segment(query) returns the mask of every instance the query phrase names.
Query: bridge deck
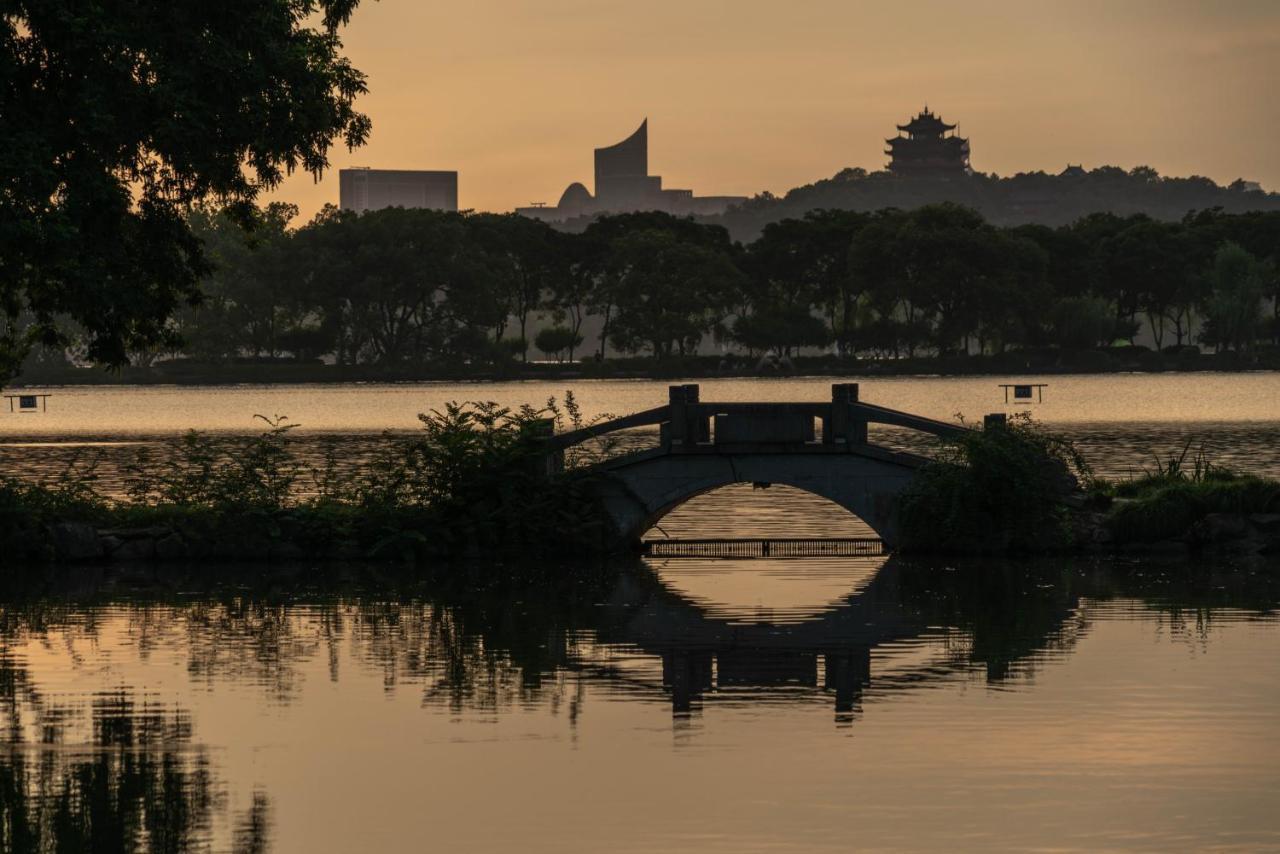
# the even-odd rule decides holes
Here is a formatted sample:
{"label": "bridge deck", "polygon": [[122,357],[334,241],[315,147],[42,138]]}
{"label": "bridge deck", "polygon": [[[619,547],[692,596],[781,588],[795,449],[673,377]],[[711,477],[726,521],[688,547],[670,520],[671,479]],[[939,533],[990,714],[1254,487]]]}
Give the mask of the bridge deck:
{"label": "bridge deck", "polygon": [[611,521],[616,547],[634,547],[658,518],[690,498],[731,483],[780,484],[796,487],[827,499],[863,519],[883,540],[657,540],[643,546],[649,554],[667,556],[783,557],[878,554],[896,541],[896,508],[898,498],[928,459],[878,446],[868,442],[868,425],[874,423],[903,427],[946,438],[968,434],[967,427],[859,402],[857,383],[833,384],[830,402],[700,402],[698,385],[670,386],[669,404],[562,434],[549,436],[550,421],[533,425],[544,437],[548,473],[563,468],[565,449],[615,431],[659,424],[660,446],[600,461],[590,467],[591,488]]}
{"label": "bridge deck", "polygon": [[[715,446],[730,444],[777,445],[796,450],[806,445],[826,446],[827,452],[849,450],[867,446],[867,424],[878,424],[903,427],[945,438],[963,435],[969,428],[858,401],[858,384],[833,384],[831,402],[700,402],[698,385],[671,386],[668,404],[546,438],[548,450],[559,451],[610,433],[645,426],[660,425],[662,447],[669,453],[704,453]],[[821,439],[814,426],[821,421]]]}

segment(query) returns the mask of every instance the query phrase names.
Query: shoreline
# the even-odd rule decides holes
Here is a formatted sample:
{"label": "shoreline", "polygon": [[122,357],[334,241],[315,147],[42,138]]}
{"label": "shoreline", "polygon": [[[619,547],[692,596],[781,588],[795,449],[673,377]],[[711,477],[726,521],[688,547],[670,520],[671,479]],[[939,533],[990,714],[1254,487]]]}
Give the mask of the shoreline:
{"label": "shoreline", "polygon": [[[127,513],[111,514],[95,522],[69,518],[50,520],[42,530],[43,540],[26,562],[32,565],[117,565],[221,562],[232,564],[257,565],[282,561],[304,561],[322,565],[357,561],[414,566],[489,561],[505,562],[528,552],[529,542],[521,549],[493,549],[474,537],[464,542],[449,542],[447,537],[423,537],[409,524],[396,536],[371,536],[368,530],[335,536],[316,523],[334,520],[300,507],[272,513],[227,513],[216,510],[187,511],[180,519],[156,519],[147,524],[129,524]],[[1207,556],[1280,560],[1280,512],[1202,512],[1181,530],[1157,538],[1127,537],[1117,525],[1119,513],[1087,511],[1073,513],[1071,542],[1034,551],[996,549],[989,552],[940,548],[906,548],[885,552],[885,556],[922,557],[1015,558],[1019,556],[1159,556],[1192,560]],[[598,530],[580,540],[581,549],[571,554],[560,552],[561,560],[592,562],[611,557],[640,557],[640,550],[604,548]],[[348,515],[366,524],[378,517],[349,507]]]}
{"label": "shoreline", "polygon": [[996,355],[883,359],[846,359],[833,356],[795,357],[782,367],[746,357],[697,356],[660,361],[638,358],[562,363],[547,362],[515,363],[497,368],[447,368],[391,369],[375,366],[337,366],[287,361],[247,363],[216,366],[172,362],[150,367],[129,367],[113,372],[92,368],[32,369],[13,379],[6,389],[82,386],[132,386],[165,385],[190,386],[385,383],[487,383],[532,381],[708,379],[715,378],[890,377],[906,376],[943,377],[1090,375],[1128,373],[1280,372],[1280,349],[1267,349],[1248,362],[1231,353],[1207,354],[1190,352],[1166,353],[1127,347],[1103,351],[1019,351]]}

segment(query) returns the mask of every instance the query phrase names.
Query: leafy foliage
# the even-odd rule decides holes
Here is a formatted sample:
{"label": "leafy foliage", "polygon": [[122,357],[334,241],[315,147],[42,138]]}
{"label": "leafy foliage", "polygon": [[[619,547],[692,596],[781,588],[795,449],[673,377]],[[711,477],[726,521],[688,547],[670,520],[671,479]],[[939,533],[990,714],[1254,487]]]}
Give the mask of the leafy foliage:
{"label": "leafy foliage", "polygon": [[1037,426],[1027,417],[1020,417],[1005,426],[976,431],[946,442],[938,458],[921,470],[900,503],[900,527],[904,548],[925,551],[990,553],[1044,551],[1070,544],[1070,532],[1062,499],[1092,477],[1086,462],[1070,442]]}
{"label": "leafy foliage", "polygon": [[1154,467],[1144,471],[1141,476],[1118,482],[1096,481],[1091,485],[1094,493],[1115,503],[1108,517],[1108,527],[1119,542],[1155,542],[1181,536],[1198,520],[1211,513],[1250,514],[1280,512],[1280,482],[1250,475],[1244,475],[1213,463],[1203,445],[1192,452],[1193,441],[1189,440],[1178,453],[1154,457]]}
{"label": "leafy foliage", "polygon": [[291,446],[291,433],[298,427],[283,416],[261,417],[268,429],[253,437],[219,437],[192,431],[161,450],[141,449],[126,472],[126,499],[108,500],[94,492],[92,469],[70,473],[53,489],[0,478],[0,543],[46,543],[45,529],[53,522],[75,520],[130,526],[166,524],[216,537],[287,539],[317,549],[335,548],[344,543],[407,554],[494,554],[550,550],[571,536],[576,545],[598,533],[597,505],[585,493],[579,469],[611,452],[607,444],[577,448],[565,458],[562,472],[540,441],[550,430],[588,427],[571,392],[560,402],[551,397],[543,408],[508,409],[491,402],[454,403],[420,416],[422,432],[412,437],[388,435],[369,459],[345,463],[333,446],[318,465],[306,462]]}
{"label": "leafy foliage", "polygon": [[108,505],[95,491],[96,461],[76,456],[50,487],[0,475],[0,543],[8,557],[14,559],[47,557],[49,542],[46,532],[51,524],[66,520],[95,521],[106,517]]}
{"label": "leafy foliage", "polygon": [[1150,477],[1117,491],[1128,494],[1128,501],[1118,503],[1109,514],[1108,527],[1119,542],[1157,542],[1182,535],[1198,520],[1211,513],[1251,514],[1280,512],[1280,482],[1263,478],[1220,470],[1214,470],[1198,480],[1188,478]]}
{"label": "leafy foliage", "polygon": [[330,142],[340,136],[352,148],[366,140],[371,123],[354,109],[354,99],[365,91],[364,77],[342,56],[338,32],[353,12],[357,0],[229,0],[213,3],[172,0],[106,0],[89,4],[72,0],[18,0],[5,4],[0,23],[0,203],[0,379],[10,376],[32,345],[64,346],[75,323],[90,359],[109,365],[123,364],[129,352],[170,344],[176,339],[168,321],[183,304],[198,300],[197,279],[208,271],[207,260],[185,217],[192,205],[212,198],[244,216],[262,189],[275,188],[286,174],[300,168],[317,175],[327,167]]}

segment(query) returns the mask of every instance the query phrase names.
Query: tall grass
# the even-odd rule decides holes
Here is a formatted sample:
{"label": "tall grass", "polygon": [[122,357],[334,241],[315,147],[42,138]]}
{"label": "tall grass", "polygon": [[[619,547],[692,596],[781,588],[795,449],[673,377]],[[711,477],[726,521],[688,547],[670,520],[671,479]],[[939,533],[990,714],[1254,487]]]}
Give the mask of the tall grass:
{"label": "tall grass", "polygon": [[1189,440],[1180,451],[1162,457],[1153,453],[1156,467],[1147,469],[1138,477],[1116,482],[1097,481],[1093,490],[1105,498],[1121,499],[1112,508],[1107,521],[1112,533],[1119,542],[1154,542],[1182,536],[1199,520],[1211,513],[1251,514],[1280,512],[1280,482],[1237,472],[1213,462],[1203,444],[1192,453],[1193,440]]}

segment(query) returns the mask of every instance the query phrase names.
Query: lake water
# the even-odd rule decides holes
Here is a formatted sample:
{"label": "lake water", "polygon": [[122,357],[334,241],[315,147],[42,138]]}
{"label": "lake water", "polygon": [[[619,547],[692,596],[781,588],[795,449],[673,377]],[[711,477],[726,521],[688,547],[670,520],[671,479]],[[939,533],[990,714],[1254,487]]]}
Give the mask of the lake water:
{"label": "lake water", "polygon": [[557,582],[471,586],[429,584],[373,567],[265,579],[226,568],[167,572],[159,582],[104,580],[85,570],[6,589],[0,615],[0,794],[4,850],[762,852],[878,850],[1280,850],[1280,575],[1277,568],[1110,562],[912,563],[894,559],[641,562]]}
{"label": "lake water", "polygon": [[[47,480],[58,478],[74,461],[98,460],[100,479],[109,488],[117,482],[118,468],[144,449],[193,429],[222,434],[254,434],[267,426],[254,416],[287,416],[300,454],[319,463],[325,443],[337,443],[346,458],[356,458],[381,440],[383,432],[406,433],[418,428],[417,414],[441,408],[449,401],[495,401],[509,407],[544,405],[548,398],[573,391],[585,416],[622,415],[667,403],[667,381],[618,380],[559,383],[531,382],[478,384],[435,383],[196,387],[72,387],[37,390],[51,392],[46,413],[12,413],[0,408],[0,472]],[[1007,404],[998,383],[1016,381],[997,377],[796,378],[699,380],[703,401],[829,400],[833,381],[860,381],[863,401],[949,421],[959,416],[973,423],[989,412],[1025,412],[1076,440],[1098,473],[1121,478],[1155,465],[1153,457],[1203,447],[1214,462],[1280,477],[1280,372],[1237,373],[1069,375],[1049,377],[1042,404]],[[928,452],[930,440],[919,433],[873,427],[873,442]]]}
{"label": "lake water", "polygon": [[[969,562],[889,559],[635,560],[588,568],[544,567],[527,583],[485,565],[440,572],[432,579],[384,566],[173,567],[109,573],[93,568],[0,571],[0,851],[292,851],[763,852],[877,850],[1280,850],[1280,562],[1105,559]],[[46,415],[0,414],[0,467],[27,477],[53,477],[78,448],[103,449],[105,469],[190,427],[230,433],[254,431],[253,414],[289,414],[304,450],[328,438],[357,454],[383,432],[413,430],[416,413],[456,398],[538,403],[562,388],[527,383],[504,385],[53,389]],[[1219,461],[1280,476],[1280,377],[1273,374],[1052,377],[1036,416],[1079,440],[1098,470],[1121,475],[1193,440]],[[857,536],[866,529],[838,508],[796,490],[742,486],[702,495],[660,521],[670,536]],[[942,418],[1008,410],[994,379],[863,379],[864,400]],[[831,380],[702,381],[703,400],[828,399]],[[665,382],[598,382],[573,385],[586,413],[623,413],[664,403]],[[911,445],[911,436],[884,431],[882,441]]]}

